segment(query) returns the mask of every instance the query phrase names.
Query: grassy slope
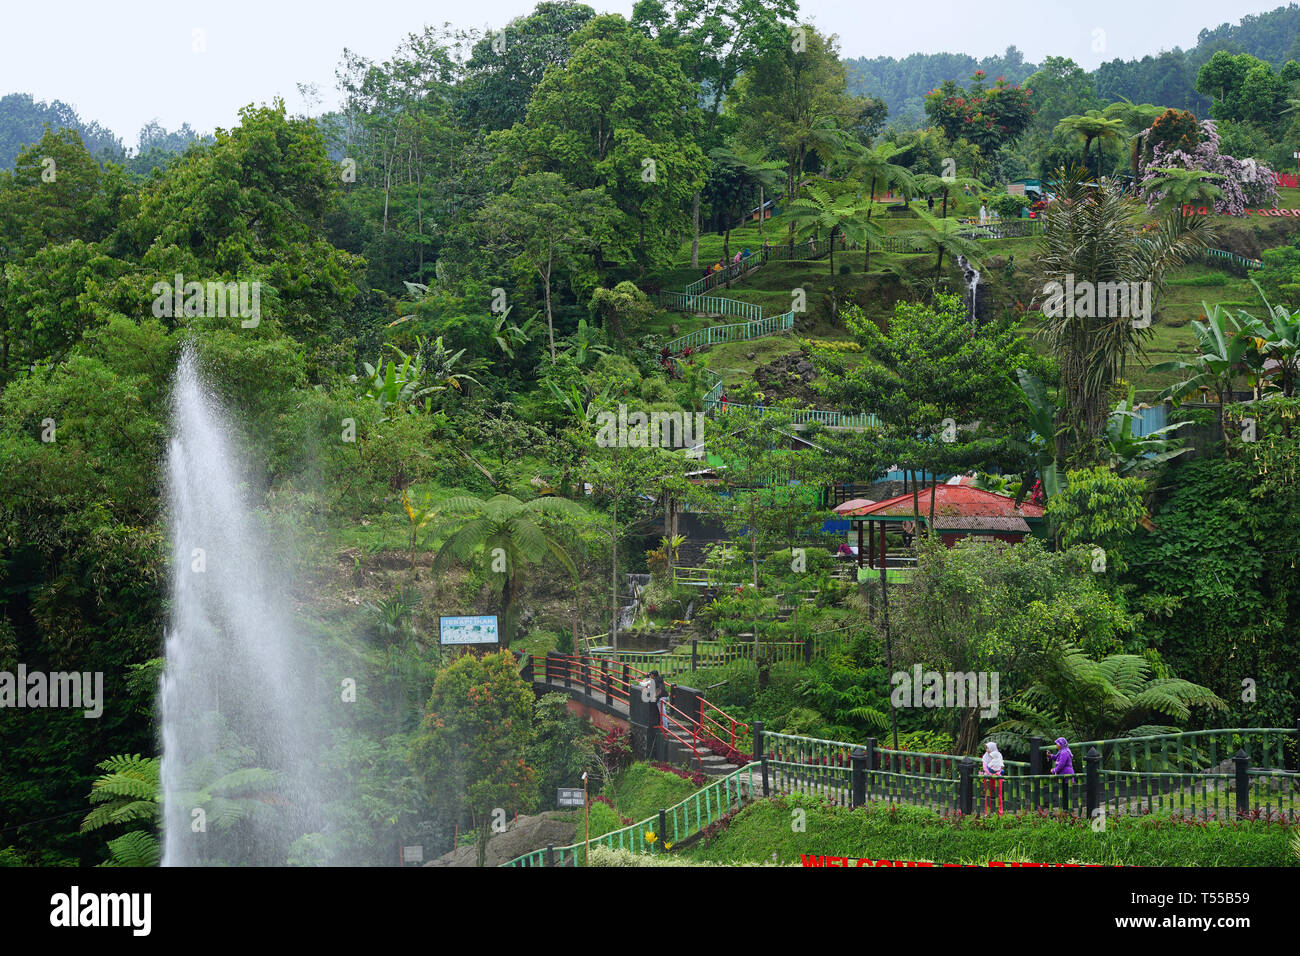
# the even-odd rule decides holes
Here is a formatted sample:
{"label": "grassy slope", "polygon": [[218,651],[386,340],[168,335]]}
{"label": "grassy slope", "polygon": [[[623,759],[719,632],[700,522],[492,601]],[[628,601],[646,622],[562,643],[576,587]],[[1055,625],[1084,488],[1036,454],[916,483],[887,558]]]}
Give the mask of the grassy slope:
{"label": "grassy slope", "polygon": [[[1154,817],[1109,819],[1103,832],[1094,832],[1088,822],[1065,822],[1037,817],[972,819],[957,823],[916,807],[864,811],[821,806],[811,800],[777,799],[757,803],[740,812],[727,828],[705,843],[682,852],[694,860],[756,862],[775,858],[779,862],[799,861],[802,854],[948,863],[1027,862],[1054,863],[1080,862],[1110,865],[1293,866],[1300,863],[1290,848],[1288,831],[1277,825],[1250,823],[1232,825],[1178,826]],[[792,826],[796,807],[806,812],[805,829],[797,832]]]}
{"label": "grassy slope", "polygon": [[644,763],[636,763],[617,775],[611,788],[608,784],[603,792],[613,800],[619,812],[636,823],[655,815],[658,810],[672,807],[700,789],[689,781],[672,774],[660,771]]}

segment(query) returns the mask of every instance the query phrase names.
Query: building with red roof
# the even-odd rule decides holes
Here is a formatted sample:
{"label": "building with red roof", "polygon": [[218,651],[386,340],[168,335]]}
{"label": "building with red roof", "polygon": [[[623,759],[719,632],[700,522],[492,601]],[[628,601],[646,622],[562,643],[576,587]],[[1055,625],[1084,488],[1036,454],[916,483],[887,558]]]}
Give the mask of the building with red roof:
{"label": "building with red roof", "polygon": [[[916,494],[908,493],[874,503],[860,499],[846,502],[833,510],[856,526],[858,567],[876,568],[889,565],[885,534],[889,531],[901,532],[908,539],[918,531],[914,525],[917,512],[922,526],[933,529],[947,547],[953,547],[960,538],[974,537],[1018,543],[1044,522],[1044,507],[1024,501],[1017,505],[1013,498],[966,484],[937,484]],[[911,562],[895,560],[895,564]]]}

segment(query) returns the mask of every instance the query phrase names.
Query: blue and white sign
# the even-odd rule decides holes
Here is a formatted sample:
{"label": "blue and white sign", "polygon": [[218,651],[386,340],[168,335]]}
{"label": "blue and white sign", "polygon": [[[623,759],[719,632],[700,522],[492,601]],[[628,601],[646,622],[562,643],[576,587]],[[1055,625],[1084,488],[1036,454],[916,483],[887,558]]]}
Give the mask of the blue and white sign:
{"label": "blue and white sign", "polygon": [[496,615],[478,616],[440,617],[440,645],[451,645],[494,644],[499,643],[498,628],[498,619]]}

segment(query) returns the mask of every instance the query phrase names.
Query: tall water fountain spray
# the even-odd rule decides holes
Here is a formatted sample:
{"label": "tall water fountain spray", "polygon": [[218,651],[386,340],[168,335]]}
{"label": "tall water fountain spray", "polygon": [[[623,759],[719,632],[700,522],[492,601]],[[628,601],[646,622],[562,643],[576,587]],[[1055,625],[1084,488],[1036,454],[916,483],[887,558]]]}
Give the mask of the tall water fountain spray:
{"label": "tall water fountain spray", "polygon": [[313,678],[314,658],[291,621],[282,568],[248,501],[246,465],[227,415],[202,379],[194,353],[187,346],[177,367],[172,398],[172,429],[167,458],[172,550],[172,603],[161,689],[162,751],[161,775],[164,798],[163,865],[273,865],[285,863],[294,839],[324,829],[323,794],[318,769],[323,724],[320,714],[324,693]]}

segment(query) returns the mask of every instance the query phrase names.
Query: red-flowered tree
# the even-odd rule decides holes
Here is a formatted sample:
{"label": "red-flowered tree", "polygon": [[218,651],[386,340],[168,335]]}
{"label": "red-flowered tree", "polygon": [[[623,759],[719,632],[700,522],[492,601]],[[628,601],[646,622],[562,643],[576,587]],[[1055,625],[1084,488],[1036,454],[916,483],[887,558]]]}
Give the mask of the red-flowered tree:
{"label": "red-flowered tree", "polygon": [[467,652],[441,671],[434,683],[422,734],[415,743],[414,758],[417,771],[431,791],[433,803],[447,821],[460,820],[467,812],[476,833],[477,866],[485,864],[487,840],[495,818],[501,822],[517,811],[531,812],[536,798],[535,770],[527,765],[523,755],[533,736],[532,718],[534,707],[532,691],[517,673],[513,655],[504,651],[482,657]]}
{"label": "red-flowered tree", "polygon": [[962,89],[954,81],[948,80],[925,97],[925,110],[931,121],[941,128],[951,142],[963,138],[977,146],[986,161],[991,159],[1001,147],[1014,141],[1025,131],[1033,117],[1030,90],[1007,82],[1004,77],[998,77],[991,87],[985,87],[985,72],[979,69],[973,76],[969,90]]}

